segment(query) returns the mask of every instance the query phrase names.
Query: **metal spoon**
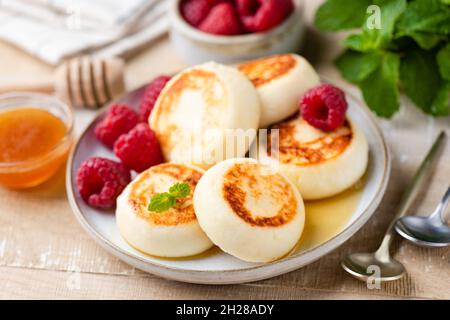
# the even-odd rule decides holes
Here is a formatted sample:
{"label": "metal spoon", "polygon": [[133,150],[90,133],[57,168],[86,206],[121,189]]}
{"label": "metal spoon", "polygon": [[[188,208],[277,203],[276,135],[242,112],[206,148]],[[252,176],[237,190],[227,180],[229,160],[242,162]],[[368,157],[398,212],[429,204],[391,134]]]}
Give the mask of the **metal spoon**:
{"label": "metal spoon", "polygon": [[444,213],[450,201],[450,186],[441,201],[433,213],[429,217],[411,216],[403,217],[396,222],[395,229],[401,236],[410,241],[421,246],[430,247],[442,247],[450,245],[450,228],[444,221]]}
{"label": "metal spoon", "polygon": [[353,276],[360,280],[365,281],[370,277],[377,276],[380,281],[390,281],[400,279],[406,272],[404,266],[399,262],[391,257],[389,252],[389,248],[395,233],[394,227],[398,218],[404,215],[415,198],[422,184],[426,181],[430,174],[434,161],[437,157],[441,145],[444,139],[445,133],[441,132],[415,174],[412,180],[402,196],[400,203],[397,209],[397,213],[387,230],[380,247],[373,253],[355,253],[347,255],[341,262],[342,267]]}

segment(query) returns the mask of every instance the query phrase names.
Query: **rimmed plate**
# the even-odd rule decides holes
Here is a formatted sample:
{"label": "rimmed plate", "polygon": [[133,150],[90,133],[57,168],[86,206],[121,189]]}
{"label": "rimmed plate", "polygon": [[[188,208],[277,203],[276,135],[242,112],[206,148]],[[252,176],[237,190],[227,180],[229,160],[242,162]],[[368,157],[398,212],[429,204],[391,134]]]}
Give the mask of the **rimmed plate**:
{"label": "rimmed plate", "polygon": [[[185,282],[208,284],[229,284],[256,281],[280,275],[302,267],[322,257],[341,245],[358,231],[374,213],[380,202],[386,189],[390,173],[390,155],[382,133],[368,109],[348,93],[347,98],[349,105],[349,116],[359,125],[366,135],[370,147],[369,163],[365,184],[354,210],[341,230],[327,240],[310,248],[297,250],[287,257],[270,263],[260,264],[248,263],[240,260],[218,250],[214,250],[206,254],[184,259],[164,259],[147,255],[137,251],[127,244],[121,236],[115,222],[114,211],[107,212],[94,209],[85,204],[76,190],[75,179],[77,169],[83,161],[93,156],[100,156],[115,159],[114,154],[95,139],[94,128],[104,115],[103,111],[99,114],[80,136],[72,152],[68,163],[66,176],[67,191],[70,204],[77,219],[90,236],[108,251],[127,263],[139,269],[162,277]],[[144,92],[144,88],[140,88],[126,95],[117,101],[126,103],[137,108]]]}

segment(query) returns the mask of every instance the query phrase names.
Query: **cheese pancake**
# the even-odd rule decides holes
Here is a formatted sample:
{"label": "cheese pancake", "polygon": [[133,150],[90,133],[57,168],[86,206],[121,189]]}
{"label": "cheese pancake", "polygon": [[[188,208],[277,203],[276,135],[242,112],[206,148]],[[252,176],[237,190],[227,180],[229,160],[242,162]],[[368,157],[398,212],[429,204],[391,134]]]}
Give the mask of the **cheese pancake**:
{"label": "cheese pancake", "polygon": [[298,102],[301,96],[308,90],[320,84],[319,78],[313,67],[303,57],[293,54],[282,54],[268,57],[251,61],[238,65],[238,69],[250,79],[258,91],[261,101],[261,116],[259,126],[263,128],[269,125],[285,119],[298,111]]}
{"label": "cheese pancake", "polygon": [[[150,126],[156,134],[162,148],[165,158],[170,161],[185,163],[192,163],[206,168],[226,158],[227,153],[223,152],[227,139],[227,131],[238,129],[253,131],[250,140],[254,139],[260,116],[260,103],[256,90],[248,79],[234,68],[214,63],[207,63],[183,71],[168,82],[159,97],[149,119]],[[244,156],[248,149],[244,149],[232,156]]]}
{"label": "cheese pancake", "polygon": [[299,193],[289,180],[278,174],[266,174],[263,166],[253,159],[241,159],[225,160],[208,170],[201,178],[194,194],[194,205],[200,225],[212,241],[224,251],[243,260],[253,262],[267,262],[275,260],[287,254],[297,243],[302,233],[305,219],[303,201]]}
{"label": "cheese pancake", "polygon": [[[164,163],[150,168],[139,175],[126,188],[117,200],[116,220],[120,231],[125,240],[132,246],[145,253],[163,257],[180,257],[193,255],[203,252],[212,246],[211,242],[200,228],[193,207],[193,193],[199,180],[203,173],[202,169],[180,164],[170,163]],[[171,186],[179,182],[187,182],[192,190],[188,197],[177,199],[176,205],[164,212],[152,212],[147,209],[152,197],[158,193],[167,192]]]}
{"label": "cheese pancake", "polygon": [[368,162],[368,145],[364,133],[348,118],[341,127],[331,132],[325,132],[310,125],[302,118],[296,117],[273,126],[271,129],[278,129],[278,150],[274,155],[270,143],[272,139],[268,138],[267,152],[270,157],[279,161],[279,171],[289,178],[298,188],[302,196],[306,200],[320,199],[331,196],[341,192],[350,187],[360,179],[366,170]]}

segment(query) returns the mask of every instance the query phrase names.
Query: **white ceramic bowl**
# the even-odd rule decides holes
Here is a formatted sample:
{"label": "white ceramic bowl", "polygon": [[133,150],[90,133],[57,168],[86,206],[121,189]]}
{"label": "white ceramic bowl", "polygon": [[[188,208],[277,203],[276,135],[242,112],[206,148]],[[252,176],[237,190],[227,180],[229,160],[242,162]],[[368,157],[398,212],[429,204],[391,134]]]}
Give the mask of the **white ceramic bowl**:
{"label": "white ceramic bowl", "polygon": [[178,53],[190,64],[197,64],[209,61],[213,61],[227,63],[232,63],[274,54],[292,52],[298,52],[302,41],[304,32],[303,15],[301,0],[294,0],[295,6],[295,10],[282,24],[267,32],[233,36],[221,36],[209,34],[196,29],[185,21],[180,12],[179,7],[180,0],[173,0],[169,9],[170,23],[171,26],[170,37]]}

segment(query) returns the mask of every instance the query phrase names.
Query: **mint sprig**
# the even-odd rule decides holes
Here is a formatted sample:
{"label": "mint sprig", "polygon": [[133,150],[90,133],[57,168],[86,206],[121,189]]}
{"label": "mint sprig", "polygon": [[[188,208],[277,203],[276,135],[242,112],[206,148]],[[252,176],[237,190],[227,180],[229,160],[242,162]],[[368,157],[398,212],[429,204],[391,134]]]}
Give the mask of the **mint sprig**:
{"label": "mint sprig", "polygon": [[[450,93],[450,0],[328,0],[316,11],[315,24],[322,31],[334,31],[356,29],[356,31],[348,36],[343,43],[346,50],[336,61],[337,66],[345,79],[359,86],[367,104],[378,116],[390,118],[399,110],[399,97],[401,88],[418,107],[426,113],[436,116],[444,116],[450,113],[449,99]],[[368,9],[371,4],[379,7],[381,28],[373,28],[368,23],[374,12]]]}
{"label": "mint sprig", "polygon": [[182,198],[187,197],[190,193],[190,187],[188,183],[176,183],[176,184],[169,188],[169,192],[173,197],[178,198]]}
{"label": "mint sprig", "polygon": [[188,183],[182,182],[184,183],[177,183],[170,187],[168,192],[158,193],[152,196],[150,203],[147,210],[154,212],[158,212],[158,213],[166,211],[176,205],[176,199],[183,198],[189,196],[191,189]]}
{"label": "mint sprig", "polygon": [[161,193],[153,196],[149,205],[148,208],[149,211],[157,212],[161,212],[166,211],[175,205],[177,199],[168,193]]}

